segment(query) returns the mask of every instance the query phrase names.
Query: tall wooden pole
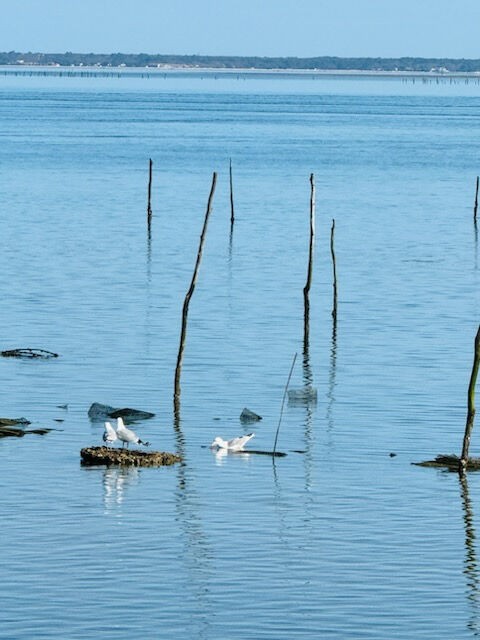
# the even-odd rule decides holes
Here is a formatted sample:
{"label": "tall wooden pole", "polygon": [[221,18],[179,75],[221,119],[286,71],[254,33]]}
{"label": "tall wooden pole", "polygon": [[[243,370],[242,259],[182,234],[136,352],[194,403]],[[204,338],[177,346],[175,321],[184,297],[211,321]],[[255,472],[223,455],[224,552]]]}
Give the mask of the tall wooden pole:
{"label": "tall wooden pole", "polygon": [[310,226],[309,253],[306,283],[303,290],[304,298],[304,353],[308,354],[309,342],[309,312],[310,308],[309,301],[309,294],[312,280],[313,264],[314,243],[315,235],[315,183],[313,172],[310,176],[311,193],[310,196]]}
{"label": "tall wooden pole", "polygon": [[230,196],[231,218],[231,224],[233,227],[235,217],[234,208],[233,187],[232,165],[232,162],[230,158],[229,168],[229,172],[230,192]]}
{"label": "tall wooden pole", "polygon": [[333,303],[332,314],[334,325],[336,327],[337,315],[337,282],[336,265],[336,261],[334,247],[334,240],[335,222],[335,218],[332,221],[331,233],[330,246],[332,259],[333,271]]}
{"label": "tall wooden pole", "polygon": [[474,211],[474,221],[476,225],[477,219],[478,199],[480,177],[478,176],[477,175],[476,182],[476,190],[475,194]]}
{"label": "tall wooden pole", "polygon": [[152,213],[151,202],[152,178],[153,167],[153,163],[151,159],[149,159],[149,175],[148,188],[147,211],[147,225],[150,236],[151,226]]}
{"label": "tall wooden pole", "polygon": [[179,348],[175,373],[174,392],[174,406],[177,406],[180,396],[181,391],[180,384],[181,370],[182,366],[187,327],[188,312],[190,300],[194,291],[202,255],[203,248],[209,217],[211,212],[214,192],[218,175],[214,172],[203,226],[194,270],[190,286],[186,294],[184,301],[182,315],[182,322]]}
{"label": "tall wooden pole", "polygon": [[480,326],[479,326],[474,343],[474,360],[470,380],[468,391],[468,407],[466,424],[461,457],[459,465],[459,472],[463,473],[467,466],[470,441],[473,427],[475,412],[474,399],[475,401],[475,389],[477,376],[480,363]]}

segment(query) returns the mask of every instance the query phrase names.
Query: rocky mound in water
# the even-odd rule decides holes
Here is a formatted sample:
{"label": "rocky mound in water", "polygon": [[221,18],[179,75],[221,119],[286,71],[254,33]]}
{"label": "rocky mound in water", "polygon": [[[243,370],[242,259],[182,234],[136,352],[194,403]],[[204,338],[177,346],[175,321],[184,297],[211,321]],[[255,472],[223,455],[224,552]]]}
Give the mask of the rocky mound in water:
{"label": "rocky mound in water", "polygon": [[133,466],[162,466],[171,465],[183,461],[179,455],[167,452],[151,451],[149,452],[137,450],[101,446],[84,448],[80,452],[82,464],[88,466],[99,465],[112,466],[110,465]]}

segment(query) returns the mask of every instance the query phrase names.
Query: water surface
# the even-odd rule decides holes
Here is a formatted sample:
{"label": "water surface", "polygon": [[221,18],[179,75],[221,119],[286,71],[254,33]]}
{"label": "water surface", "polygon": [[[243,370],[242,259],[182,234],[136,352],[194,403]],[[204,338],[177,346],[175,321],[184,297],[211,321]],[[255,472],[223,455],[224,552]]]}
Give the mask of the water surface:
{"label": "water surface", "polygon": [[[462,485],[456,475],[411,466],[411,462],[460,450],[466,414],[466,394],[479,315],[478,242],[472,215],[480,132],[480,96],[476,84],[338,80],[173,78],[157,79],[0,78],[2,300],[2,348],[41,347],[60,353],[57,361],[0,360],[3,417],[26,416],[34,425],[58,429],[46,435],[1,440],[3,540],[1,638],[169,638],[468,638],[479,635],[479,590],[475,535],[480,511],[480,476],[471,473]],[[93,401],[154,411],[157,417],[134,426],[155,448],[181,452],[184,465],[159,469],[81,468],[79,449],[101,442],[102,425],[89,422],[86,411]],[[299,353],[291,384],[294,389],[311,380],[318,391],[317,405],[284,407],[278,447],[289,455],[275,462],[264,456],[216,456],[206,447],[216,435],[231,437],[252,430],[238,421],[244,406],[262,415],[252,446],[271,449],[292,355]],[[174,420],[172,395],[183,299],[190,282],[213,171],[219,178],[197,285],[190,308],[179,420]],[[310,173],[316,180],[317,216],[308,352],[305,357],[303,288],[307,275]],[[332,270],[329,242],[333,217],[339,293],[338,324],[332,325]],[[153,219],[150,242],[145,228],[148,158],[154,160]],[[237,219],[231,230],[228,178],[228,160],[232,158]]]}

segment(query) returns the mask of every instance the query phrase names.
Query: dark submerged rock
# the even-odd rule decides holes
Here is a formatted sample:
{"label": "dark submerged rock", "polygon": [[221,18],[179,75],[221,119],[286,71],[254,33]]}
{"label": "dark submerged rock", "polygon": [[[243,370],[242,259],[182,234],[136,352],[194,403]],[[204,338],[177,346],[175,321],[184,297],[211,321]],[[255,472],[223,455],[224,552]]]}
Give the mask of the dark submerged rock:
{"label": "dark submerged rock", "polygon": [[103,421],[111,418],[116,419],[114,418],[122,417],[125,423],[148,419],[154,417],[154,413],[144,411],[130,408],[117,408],[99,403],[94,402],[89,408],[88,413],[90,420],[95,421]]}
{"label": "dark submerged rock", "polygon": [[240,416],[240,421],[243,423],[247,423],[256,422],[262,420],[262,417],[247,408],[244,408],[241,413]]}
{"label": "dark submerged rock", "polygon": [[126,466],[147,466],[151,467],[160,466],[168,466],[182,461],[181,456],[172,453],[155,451],[149,452],[139,450],[101,446],[84,448],[80,452],[81,458],[81,463],[86,466],[102,465],[107,466],[115,465]]}
{"label": "dark submerged rock", "polygon": [[311,386],[306,386],[299,389],[294,389],[288,390],[288,404],[295,406],[301,406],[313,404],[317,404],[317,389]]}

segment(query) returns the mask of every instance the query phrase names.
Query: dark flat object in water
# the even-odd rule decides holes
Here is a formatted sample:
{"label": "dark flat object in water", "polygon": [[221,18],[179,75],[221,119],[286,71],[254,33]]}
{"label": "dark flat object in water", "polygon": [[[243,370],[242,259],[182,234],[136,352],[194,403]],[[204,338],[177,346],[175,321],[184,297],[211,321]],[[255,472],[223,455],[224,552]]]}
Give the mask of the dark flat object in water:
{"label": "dark flat object in water", "polygon": [[0,426],[0,438],[7,437],[22,437],[28,434],[44,435],[52,430],[51,429],[43,428],[29,429],[27,430],[17,427]]}
{"label": "dark flat object in water", "polygon": [[4,418],[0,418],[0,426],[12,426],[20,424],[25,425],[31,424],[30,423],[30,421],[23,417],[15,419]]}
{"label": "dark flat object in water", "polygon": [[93,421],[103,421],[109,418],[115,418],[122,417],[126,423],[152,418],[156,415],[150,412],[129,408],[117,408],[99,403],[94,402],[89,408],[88,413],[89,418]]}
{"label": "dark flat object in water", "polygon": [[[454,454],[448,455],[437,455],[436,459],[422,462],[414,462],[413,465],[426,467],[443,468],[452,471],[458,472],[460,460],[458,456]],[[468,471],[476,471],[480,470],[480,458],[468,457],[466,469]]]}
{"label": "dark flat object in water", "polygon": [[253,450],[247,449],[243,449],[245,450],[229,451],[229,453],[238,454],[245,454],[264,455],[274,457],[283,457],[287,456],[287,453],[275,451],[275,452],[271,451]]}
{"label": "dark flat object in water", "polygon": [[0,355],[4,357],[27,358],[37,358],[44,359],[55,358],[59,357],[58,354],[44,349],[18,348],[19,349],[5,350],[0,352]]}

